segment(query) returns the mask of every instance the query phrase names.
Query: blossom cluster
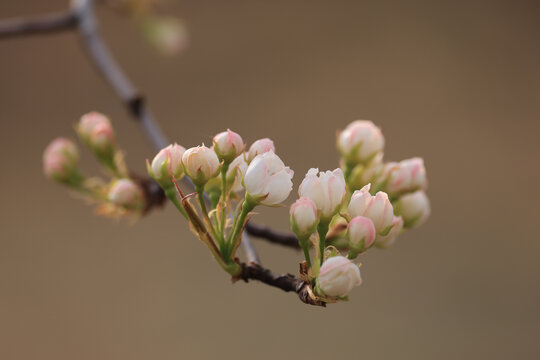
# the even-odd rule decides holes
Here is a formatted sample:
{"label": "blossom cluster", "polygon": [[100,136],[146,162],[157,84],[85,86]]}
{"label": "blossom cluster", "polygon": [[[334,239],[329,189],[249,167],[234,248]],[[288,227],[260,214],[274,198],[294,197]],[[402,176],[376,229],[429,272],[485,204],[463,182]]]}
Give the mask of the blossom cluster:
{"label": "blossom cluster", "polygon": [[130,177],[121,152],[117,147],[116,135],[110,120],[107,116],[97,112],[91,112],[82,116],[76,126],[76,133],[83,144],[89,148],[98,162],[110,179],[106,181],[98,177],[90,177],[85,176],[79,166],[79,149],[73,141],[62,137],[54,139],[46,148],[43,155],[43,167],[45,175],[49,178],[66,186],[75,191],[85,199],[97,204],[97,209],[100,214],[116,217],[134,214],[141,214],[145,207],[145,198],[143,190],[139,183]]}

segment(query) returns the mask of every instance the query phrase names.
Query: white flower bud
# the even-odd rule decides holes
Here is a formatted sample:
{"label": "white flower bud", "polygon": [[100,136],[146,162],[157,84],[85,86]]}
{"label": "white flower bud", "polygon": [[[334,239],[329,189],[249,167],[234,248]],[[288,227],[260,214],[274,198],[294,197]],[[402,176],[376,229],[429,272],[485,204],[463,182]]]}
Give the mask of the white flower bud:
{"label": "white flower bud", "polygon": [[271,151],[275,153],[276,151],[273,141],[267,138],[263,138],[263,139],[256,140],[251,146],[247,154],[247,160],[248,164],[258,155]]}
{"label": "white flower bud", "polygon": [[147,16],[143,24],[143,33],[151,44],[162,54],[166,56],[171,56],[183,51],[188,46],[189,38],[187,30],[183,23],[178,19],[174,17],[156,16]]}
{"label": "white flower bud", "polygon": [[351,217],[363,216],[371,219],[378,234],[386,235],[392,226],[393,214],[393,207],[388,198],[387,194],[383,192],[378,192],[374,197],[369,193],[370,183],[361,189],[354,192],[349,203],[348,210]]}
{"label": "white flower bud", "polygon": [[344,297],[351,291],[353,287],[361,285],[362,282],[358,266],[343,256],[336,256],[328,259],[322,264],[319,275],[317,279],[317,288],[327,296]]}
{"label": "white flower bud", "polygon": [[111,187],[109,191],[108,196],[109,201],[115,205],[122,207],[126,209],[135,210],[141,210],[144,206],[144,195],[142,190],[136,183],[129,179],[119,179],[114,182]]}
{"label": "white flower bud", "polygon": [[229,167],[227,171],[226,176],[227,186],[234,192],[238,193],[243,191],[242,181],[244,177],[247,170],[248,165],[245,160],[243,155],[240,155],[230,163]]}
{"label": "white flower bud", "polygon": [[185,148],[175,143],[168,146],[159,151],[152,161],[149,171],[152,178],[158,182],[161,186],[168,187],[173,186],[172,177],[178,180],[182,178],[184,174],[184,170],[182,162],[182,157],[185,151]]}
{"label": "white flower bud", "polygon": [[383,151],[384,145],[384,138],[379,128],[374,125],[371,121],[363,120],[358,120],[349,124],[338,136],[338,149],[345,160],[349,163],[361,163],[366,161],[379,152]]}
{"label": "white flower bud", "polygon": [[77,171],[77,167],[79,159],[79,156],[77,148],[73,142],[64,138],[56,138],[46,148],[43,155],[43,169],[46,176],[57,181],[65,182],[74,176]]}
{"label": "white flower bud", "polygon": [[375,242],[375,246],[379,248],[386,248],[392,245],[399,234],[402,232],[404,223],[403,224],[403,220],[400,216],[398,217],[394,217],[392,221],[392,226],[390,231],[385,235],[377,235]]}
{"label": "white flower bud", "polygon": [[398,163],[386,163],[383,177],[385,180],[385,189],[389,194],[393,195],[425,189],[427,187],[426,172],[424,165],[423,159],[417,157],[401,161]]}
{"label": "white flower bud", "polygon": [[99,125],[102,127],[111,127],[111,123],[108,117],[101,113],[94,111],[83,115],[77,125],[76,129],[78,134],[84,142],[88,144],[91,135],[95,127]]}
{"label": "white flower bud", "polygon": [[332,218],[339,210],[341,206],[346,193],[346,185],[342,170],[338,168],[333,171],[320,172],[317,177],[318,169],[312,167],[307,173],[299,188],[299,197],[307,197],[313,200],[320,212],[322,218],[328,220]]}
{"label": "white flower bud", "polygon": [[182,160],[186,174],[191,178],[195,185],[203,185],[218,174],[221,166],[218,158],[215,152],[207,147],[205,145],[194,147],[185,151],[182,157]]}
{"label": "white flower bud", "polygon": [[286,167],[282,161],[274,152],[270,151],[257,156],[253,160],[248,167],[244,179],[244,185],[248,197],[261,204],[266,205],[276,205],[284,201],[289,195],[292,189],[292,179],[294,172],[288,167]]}
{"label": "white flower bud", "polygon": [[402,218],[403,218],[405,227],[410,228],[418,227],[426,221],[430,214],[430,203],[428,198],[424,191],[417,191],[413,193],[406,194],[399,198],[397,203],[397,207]]}
{"label": "white flower bud", "polygon": [[371,247],[375,240],[376,234],[375,226],[370,218],[361,216],[356,216],[349,222],[347,236],[348,241],[349,249],[354,252],[359,253],[364,251]]}
{"label": "white flower bud", "polygon": [[226,131],[222,132],[216,135],[213,139],[214,150],[220,160],[223,160],[227,163],[231,162],[237,157],[244,151],[245,145],[240,135],[234,132],[229,129]]}
{"label": "white flower bud", "polygon": [[291,205],[290,212],[290,222],[293,232],[300,238],[308,237],[315,232],[318,222],[318,212],[315,203],[309,198],[304,197],[298,199],[295,203]]}

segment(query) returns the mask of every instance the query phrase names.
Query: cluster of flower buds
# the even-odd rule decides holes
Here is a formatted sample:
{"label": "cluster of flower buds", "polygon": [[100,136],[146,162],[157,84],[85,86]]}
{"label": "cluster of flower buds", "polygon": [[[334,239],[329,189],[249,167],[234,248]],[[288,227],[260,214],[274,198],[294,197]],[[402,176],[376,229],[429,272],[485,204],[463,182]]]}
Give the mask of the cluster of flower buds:
{"label": "cluster of flower buds", "polygon": [[77,134],[82,143],[88,147],[110,178],[108,182],[98,177],[86,178],[79,168],[79,152],[76,146],[71,140],[60,138],[53,140],[45,150],[43,156],[43,164],[44,172],[47,177],[64,185],[77,192],[86,199],[97,204],[97,211],[104,215],[116,217],[137,214],[141,214],[145,207],[145,200],[143,190],[139,184],[129,177],[121,152],[117,149],[115,133],[109,118],[99,112],[91,112],[82,116],[76,127]]}
{"label": "cluster of flower buds", "polygon": [[[384,248],[394,243],[396,237],[406,229],[419,226],[426,220],[430,212],[429,201],[424,191],[426,187],[426,177],[423,159],[415,158],[396,163],[383,163],[384,138],[379,128],[369,121],[359,120],[351,123],[345,130],[338,134],[337,146],[342,157],[342,168],[319,173],[318,169],[309,169],[299,188],[299,199],[290,207],[290,226],[296,235],[303,250],[308,270],[305,276],[313,285],[319,300],[329,302],[344,299],[353,287],[361,284],[359,267],[351,261],[374,246]],[[313,246],[315,251],[312,257],[310,250]],[[345,256],[341,251],[347,251]]]}
{"label": "cluster of flower buds", "polygon": [[[256,140],[246,152],[246,145],[240,135],[230,130],[215,135],[212,148],[202,145],[186,149],[176,144],[163,148],[148,165],[148,173],[163,189],[166,195],[189,222],[193,231],[208,247],[216,260],[226,271],[235,276],[241,269],[235,257],[247,219],[256,205],[275,206],[283,202],[289,195],[292,189],[292,181],[293,173],[275,153],[273,142],[268,139]],[[195,186],[197,200],[193,203],[181,190],[178,181],[184,174]]]}

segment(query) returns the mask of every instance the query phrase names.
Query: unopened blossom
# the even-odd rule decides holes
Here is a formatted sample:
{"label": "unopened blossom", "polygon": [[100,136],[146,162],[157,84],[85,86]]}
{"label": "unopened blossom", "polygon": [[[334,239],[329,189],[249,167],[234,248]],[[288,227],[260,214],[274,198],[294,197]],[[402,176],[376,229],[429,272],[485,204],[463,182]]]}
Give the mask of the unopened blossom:
{"label": "unopened blossom", "polygon": [[379,248],[386,248],[393,245],[398,235],[402,232],[404,224],[403,220],[401,216],[394,216],[392,220],[391,229],[386,235],[377,235],[375,242],[375,246]]}
{"label": "unopened blossom", "polygon": [[378,234],[383,234],[387,233],[392,225],[393,216],[393,207],[386,193],[379,191],[374,197],[369,193],[370,187],[370,183],[361,189],[354,192],[349,203],[348,210],[351,217],[363,216],[371,219]]}
{"label": "unopened blossom", "polygon": [[106,127],[112,127],[111,123],[109,118],[103,114],[95,111],[93,111],[83,115],[80,120],[76,127],[78,134],[85,143],[88,143],[89,139],[92,134],[95,127],[99,125],[102,129]]}
{"label": "unopened blossom", "polygon": [[247,162],[249,163],[258,155],[271,151],[275,153],[276,151],[274,144],[272,140],[268,138],[265,138],[257,140],[250,146],[248,153],[247,154]]}
{"label": "unopened blossom", "polygon": [[142,189],[136,183],[129,179],[119,179],[114,182],[111,187],[108,193],[108,197],[109,201],[115,205],[128,209],[133,210],[139,210],[143,208],[144,204],[144,197]]}
{"label": "unopened blossom", "polygon": [[417,191],[412,193],[406,194],[399,198],[397,205],[400,214],[404,221],[405,227],[410,228],[421,226],[426,221],[430,214],[430,203],[428,198],[424,191]]}
{"label": "unopened blossom", "polygon": [[373,156],[382,151],[384,147],[384,138],[379,128],[370,121],[366,120],[358,120],[349,124],[338,136],[338,148],[343,158],[349,163],[361,163],[367,161]]}
{"label": "unopened blossom", "polygon": [[56,138],[46,148],[43,155],[43,169],[46,176],[57,181],[67,181],[73,176],[77,169],[79,158],[78,150],[74,143],[70,140],[63,138]]}
{"label": "unopened blossom", "polygon": [[175,55],[183,50],[188,46],[189,38],[187,30],[183,23],[178,19],[174,17],[168,17],[160,16],[158,17],[148,17],[144,23],[144,34],[148,40],[158,51],[164,55],[169,56]]}
{"label": "unopened blossom", "polygon": [[424,159],[416,157],[410,159],[404,160],[398,163],[389,163],[385,165],[384,175],[385,181],[385,188],[388,193],[393,195],[425,189],[427,186],[426,172],[423,160]]}
{"label": "unopened blossom", "polygon": [[316,205],[310,198],[303,197],[298,199],[295,203],[291,205],[290,212],[290,222],[292,230],[300,238],[308,237],[315,232],[318,222],[318,211]]}
{"label": "unopened blossom", "polygon": [[348,241],[349,249],[354,252],[360,252],[364,251],[373,245],[376,236],[376,232],[375,227],[371,219],[367,217],[361,216],[357,216],[352,219],[348,225],[347,237]]}
{"label": "unopened blossom", "polygon": [[247,197],[258,203],[265,205],[276,205],[284,201],[289,195],[292,189],[292,178],[294,173],[289,167],[285,166],[281,159],[271,150],[257,156],[252,160],[247,169],[244,178],[244,186],[247,193]]}
{"label": "unopened blossom", "polygon": [[203,145],[201,146],[194,147],[185,151],[182,157],[182,161],[186,174],[191,178],[195,185],[203,185],[218,174],[220,170],[220,162],[215,152],[211,149]]}
{"label": "unopened blossom", "polygon": [[245,160],[243,155],[240,155],[231,162],[228,169],[226,174],[226,178],[227,186],[234,192],[240,192],[243,190],[242,181],[245,175],[248,165]]}
{"label": "unopened blossom", "polygon": [[307,173],[299,188],[299,197],[307,197],[313,200],[317,207],[322,218],[328,220],[339,211],[346,193],[346,185],[342,170],[338,168],[333,171],[320,172],[315,168],[311,168]]}
{"label": "unopened blossom", "polygon": [[88,144],[96,154],[103,156],[111,156],[114,154],[115,144],[116,143],[114,130],[110,124],[104,123],[95,125],[92,130],[88,139]]}
{"label": "unopened blossom", "polygon": [[229,129],[226,131],[222,132],[213,137],[213,147],[219,159],[223,160],[227,163],[231,162],[237,157],[244,151],[245,145],[240,135],[234,132]]}
{"label": "unopened blossom", "polygon": [[341,256],[335,256],[324,261],[320,269],[319,275],[317,279],[317,288],[327,296],[340,297],[345,297],[355,286],[359,286],[362,282],[358,266],[345,257]]}
{"label": "unopened blossom", "polygon": [[185,151],[185,148],[175,143],[168,146],[159,151],[152,161],[150,169],[152,178],[163,186],[168,186],[172,185],[172,176],[176,179],[181,179],[184,174],[184,170],[182,162],[182,157]]}

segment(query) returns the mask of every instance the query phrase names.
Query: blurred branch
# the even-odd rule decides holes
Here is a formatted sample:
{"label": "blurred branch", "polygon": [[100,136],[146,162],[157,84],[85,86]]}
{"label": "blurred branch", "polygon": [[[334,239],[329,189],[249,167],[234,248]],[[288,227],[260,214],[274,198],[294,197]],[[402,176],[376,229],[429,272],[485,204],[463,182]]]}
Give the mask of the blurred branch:
{"label": "blurred branch", "polygon": [[33,17],[24,17],[4,20],[0,21],[0,39],[5,38],[18,36],[56,33],[67,30],[74,29],[77,23],[76,17],[73,11],[65,11],[63,12],[54,13]]}
{"label": "blurred branch", "polygon": [[[70,10],[63,12],[33,17],[25,17],[16,19],[0,20],[0,39],[17,36],[52,33],[68,30],[76,30],[81,36],[83,45],[87,51],[90,59],[109,86],[112,88],[134,119],[138,120],[146,134],[157,151],[170,143],[153,116],[143,95],[138,91],[117,62],[106,45],[101,35],[94,13],[95,0],[72,0]],[[242,272],[235,281],[241,279],[245,281],[256,280],[287,292],[295,292],[304,303],[313,305],[324,306],[324,304],[314,299],[310,294],[310,285],[290,274],[282,275],[275,274],[270,270],[262,267],[260,260],[251,242],[248,234],[263,238],[275,243],[294,248],[298,248],[298,241],[293,235],[276,232],[266,227],[248,223],[242,237],[242,244],[249,264],[242,263]],[[146,210],[162,205],[165,199],[162,189],[154,183],[143,179],[139,179],[145,191],[149,206]],[[185,176],[184,183],[193,189],[193,183]]]}

